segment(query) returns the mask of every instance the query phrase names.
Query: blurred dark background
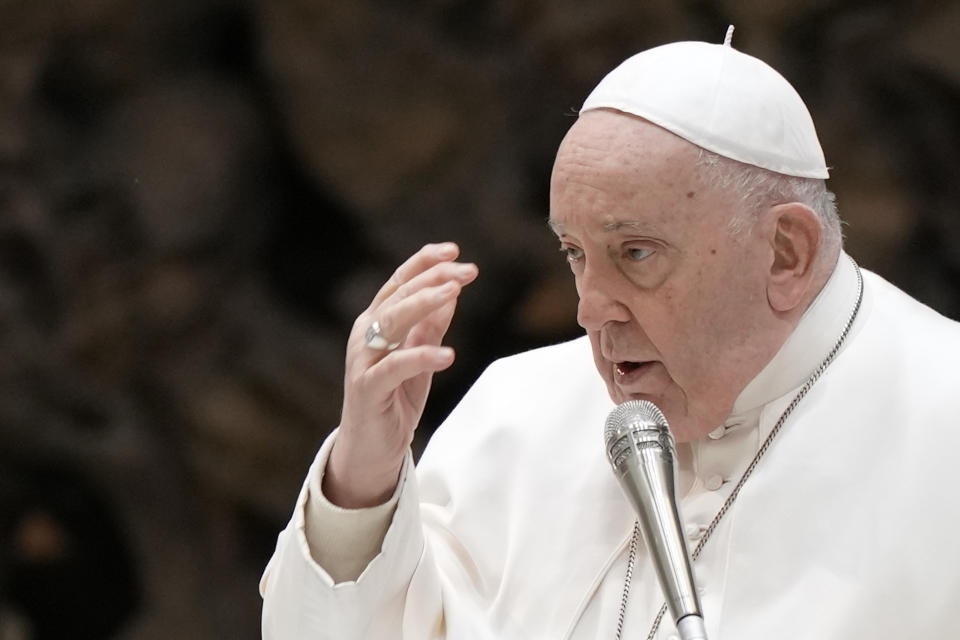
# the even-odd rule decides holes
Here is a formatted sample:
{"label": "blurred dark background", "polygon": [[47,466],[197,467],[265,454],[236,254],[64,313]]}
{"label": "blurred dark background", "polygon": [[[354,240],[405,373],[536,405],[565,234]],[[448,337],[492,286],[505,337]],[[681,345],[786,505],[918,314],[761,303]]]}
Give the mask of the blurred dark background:
{"label": "blurred dark background", "polygon": [[586,93],[614,65],[638,50],[680,38],[721,42],[728,22],[738,25],[733,44],[779,68],[806,98],[819,128],[853,256],[945,314],[960,319],[960,161],[960,2],[719,1],[423,0],[418,2],[301,0],[0,0],[0,640],[222,638],[259,638],[257,581],[318,444],[338,420],[343,342],[355,316],[398,262],[426,241],[454,239],[481,268],[481,279],[466,292],[448,342],[460,351],[457,366],[439,377],[421,432],[426,437],[485,364],[495,356],[577,335],[573,282],[545,224],[551,157]]}

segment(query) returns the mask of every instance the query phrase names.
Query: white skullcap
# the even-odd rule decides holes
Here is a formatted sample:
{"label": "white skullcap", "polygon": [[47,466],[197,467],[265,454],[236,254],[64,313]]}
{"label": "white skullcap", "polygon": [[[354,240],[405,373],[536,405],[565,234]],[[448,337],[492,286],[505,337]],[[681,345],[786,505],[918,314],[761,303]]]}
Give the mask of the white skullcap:
{"label": "white skullcap", "polygon": [[729,158],[786,175],[826,179],[829,174],[812,119],[803,101],[788,81],[770,66],[729,46],[699,42],[678,42],[657,47],[632,56],[607,75],[588,96],[580,112],[608,108],[639,116],[703,148]]}

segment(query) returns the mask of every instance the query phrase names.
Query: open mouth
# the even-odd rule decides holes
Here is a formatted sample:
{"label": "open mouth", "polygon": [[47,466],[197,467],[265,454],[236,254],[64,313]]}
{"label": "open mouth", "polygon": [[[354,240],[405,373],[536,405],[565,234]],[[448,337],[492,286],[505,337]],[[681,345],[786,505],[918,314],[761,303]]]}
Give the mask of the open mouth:
{"label": "open mouth", "polygon": [[628,376],[643,366],[646,363],[638,362],[625,361],[616,363],[615,370],[618,377],[623,378]]}

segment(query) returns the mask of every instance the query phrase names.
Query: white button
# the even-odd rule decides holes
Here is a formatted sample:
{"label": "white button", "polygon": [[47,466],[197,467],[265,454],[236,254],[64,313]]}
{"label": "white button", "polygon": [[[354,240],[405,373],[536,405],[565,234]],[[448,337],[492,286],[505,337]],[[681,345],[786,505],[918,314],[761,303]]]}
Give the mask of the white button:
{"label": "white button", "polygon": [[704,480],[704,485],[707,490],[714,491],[720,488],[723,484],[723,480],[721,476],[717,475],[712,475]]}
{"label": "white button", "polygon": [[679,637],[676,635],[670,635],[667,640],[679,640]]}
{"label": "white button", "polygon": [[721,438],[725,435],[726,429],[726,425],[721,425],[707,435],[710,439],[717,440]]}
{"label": "white button", "polygon": [[684,532],[687,538],[694,540],[699,539],[703,535],[704,527],[696,523],[691,523],[686,524],[684,528]]}

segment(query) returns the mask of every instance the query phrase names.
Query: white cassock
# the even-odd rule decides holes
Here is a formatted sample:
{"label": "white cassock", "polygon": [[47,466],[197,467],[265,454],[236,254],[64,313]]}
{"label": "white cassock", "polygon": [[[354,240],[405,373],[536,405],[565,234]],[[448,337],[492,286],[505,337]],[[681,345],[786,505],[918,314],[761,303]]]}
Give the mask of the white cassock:
{"label": "white cassock", "polygon": [[[604,640],[614,637],[634,516],[605,459],[601,427],[613,405],[594,367],[588,340],[581,339],[497,361],[486,371],[432,439],[415,472],[407,464],[397,494],[398,504],[380,552],[357,580],[337,584],[311,557],[303,531],[305,490],[265,572],[263,633],[266,640],[379,639]],[[954,603],[960,592],[960,464],[960,325],[919,304],[874,274],[865,271],[863,305],[841,352],[785,424],[694,565],[710,640],[960,638],[960,617]],[[728,421],[708,437],[678,449],[680,509],[691,548],[696,543],[794,395],[834,345],[856,301],[856,272],[843,256],[833,276],[778,354],[741,394]],[[663,600],[645,550],[640,549],[622,638],[645,638]],[[333,438],[323,445],[311,474],[321,472]],[[665,640],[677,633],[668,617],[656,636]]]}

